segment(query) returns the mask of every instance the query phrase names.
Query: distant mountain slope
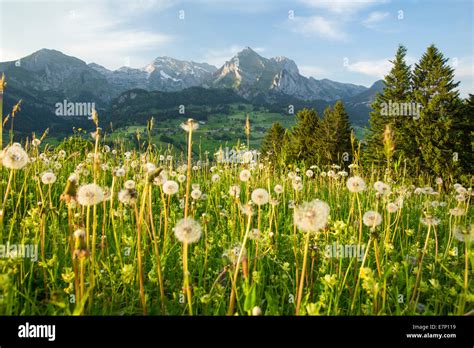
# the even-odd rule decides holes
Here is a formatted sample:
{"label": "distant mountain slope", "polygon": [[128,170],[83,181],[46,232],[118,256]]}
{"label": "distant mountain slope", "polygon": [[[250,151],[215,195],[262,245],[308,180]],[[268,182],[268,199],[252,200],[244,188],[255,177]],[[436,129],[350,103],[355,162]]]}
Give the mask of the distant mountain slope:
{"label": "distant mountain slope", "polygon": [[[24,122],[16,122],[15,129],[27,132],[43,130],[50,126],[52,133],[56,130],[71,130],[72,126],[88,126],[87,118],[66,119],[55,115],[55,105],[64,101],[94,103],[97,110],[108,114],[103,118],[123,124],[150,118],[152,113],[164,118],[176,118],[178,105],[186,105],[186,116],[204,119],[211,112],[225,111],[231,103],[250,104],[284,114],[288,112],[289,105],[293,105],[296,111],[303,106],[314,107],[319,111],[338,100],[343,100],[352,123],[363,126],[367,123],[371,103],[376,93],[384,86],[380,80],[369,88],[352,84],[336,82],[326,79],[318,80],[301,76],[295,62],[285,57],[264,58],[248,47],[234,56],[219,69],[209,64],[178,60],[168,57],[158,57],[145,67],[139,69],[124,67],[113,71],[94,63],[87,64],[83,61],[55,50],[43,49],[16,61],[0,63],[0,72],[5,72],[8,84],[5,94],[5,114],[19,99],[23,99],[21,115]],[[135,94],[135,100],[126,98]]]}
{"label": "distant mountain slope", "polygon": [[[170,118],[185,117],[190,117],[200,120],[205,120],[209,114],[226,112],[228,105],[236,103],[249,103],[245,99],[238,95],[231,89],[211,89],[199,87],[192,87],[184,90],[175,92],[147,91],[140,89],[131,90],[123,93],[112,102],[110,109],[107,114],[105,123],[113,122],[114,126],[120,126],[138,124],[143,124],[153,116],[156,120],[162,120]],[[180,113],[182,110],[184,114]]]}
{"label": "distant mountain slope", "polygon": [[295,62],[285,57],[279,57],[267,59],[261,56],[249,47],[247,47],[224,64],[214,75],[214,79],[209,85],[219,88],[223,87],[236,89],[238,93],[247,98],[252,98],[259,94],[269,92],[279,92],[285,94],[304,100],[334,100],[348,98],[356,95],[366,90],[367,87],[335,82],[327,79],[319,80],[312,78],[307,78],[299,74],[299,70]]}

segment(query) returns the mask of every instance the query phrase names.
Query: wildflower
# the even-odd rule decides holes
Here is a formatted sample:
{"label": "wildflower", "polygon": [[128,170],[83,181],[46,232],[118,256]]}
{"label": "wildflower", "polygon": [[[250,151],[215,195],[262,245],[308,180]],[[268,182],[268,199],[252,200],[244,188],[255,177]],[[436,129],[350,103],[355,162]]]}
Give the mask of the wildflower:
{"label": "wildflower", "polygon": [[124,168],[122,167],[120,168],[116,168],[113,172],[113,174],[117,177],[122,177],[124,176],[126,172]]}
{"label": "wildflower", "polygon": [[143,167],[145,173],[150,173],[156,170],[156,166],[152,163],[148,162],[149,163],[146,163]]}
{"label": "wildflower", "polygon": [[436,226],[440,223],[440,219],[432,216],[430,215],[428,215],[428,216],[420,218],[420,220],[424,225],[429,226]]}
{"label": "wildflower", "polygon": [[302,182],[298,181],[293,181],[292,186],[295,191],[301,191],[303,189],[303,185]]}
{"label": "wildflower", "polygon": [[280,194],[283,193],[284,190],[282,185],[277,184],[276,186],[275,184],[274,191],[276,194]]}
{"label": "wildflower", "polygon": [[84,230],[85,229],[78,229],[73,233],[74,237],[74,238],[78,239],[80,238],[84,239],[86,234]]}
{"label": "wildflower", "polygon": [[353,176],[347,180],[346,186],[350,192],[357,193],[365,190],[366,186],[365,182],[364,181],[361,177],[357,176]]}
{"label": "wildflower", "polygon": [[178,221],[174,229],[175,236],[180,242],[184,243],[188,243],[188,244],[196,242],[200,239],[202,231],[200,224],[192,218],[186,218]]}
{"label": "wildflower", "polygon": [[267,191],[266,190],[261,188],[257,188],[252,192],[251,197],[252,201],[259,206],[267,204],[269,199],[269,195]]}
{"label": "wildflower", "polygon": [[214,174],[213,176],[212,174],[211,180],[214,184],[215,183],[219,181],[220,179],[220,178],[219,174]]}
{"label": "wildflower", "polygon": [[328,204],[322,201],[316,199],[310,202],[306,202],[299,206],[295,208],[294,215],[294,222],[297,227],[304,232],[317,232],[325,227],[327,223],[329,216],[330,209]]}
{"label": "wildflower", "polygon": [[36,138],[32,140],[32,146],[37,147],[41,144],[41,140]]}
{"label": "wildflower", "polygon": [[50,185],[56,182],[57,178],[55,174],[51,172],[44,172],[41,177],[41,181],[46,185]]}
{"label": "wildflower", "polygon": [[163,185],[167,180],[166,173],[163,171],[162,170],[159,174],[154,177],[153,182],[154,185]]}
{"label": "wildflower", "polygon": [[436,178],[436,181],[435,181],[437,185],[442,185],[443,183],[443,181],[441,177]]}
{"label": "wildflower", "polygon": [[135,181],[131,180],[127,180],[124,184],[125,189],[130,189],[128,190],[135,189],[136,184]]}
{"label": "wildflower", "polygon": [[461,207],[457,207],[455,208],[449,210],[449,211],[451,215],[456,216],[461,216],[465,215],[465,213],[464,209],[460,208]]}
{"label": "wildflower", "polygon": [[181,173],[178,177],[178,182],[182,183],[186,181],[186,176],[182,174]]}
{"label": "wildflower", "polygon": [[454,229],[454,237],[458,240],[462,242],[474,242],[474,225],[470,224],[472,225],[470,225],[466,227],[455,226]]}
{"label": "wildflower", "polygon": [[260,231],[256,228],[255,228],[251,230],[249,235],[249,239],[254,240],[255,240],[259,239],[260,235]]}
{"label": "wildflower", "polygon": [[229,195],[233,197],[238,198],[240,194],[241,188],[240,190],[240,186],[236,185],[232,185],[229,190]]}
{"label": "wildflower", "polygon": [[374,211],[367,211],[363,216],[363,223],[367,226],[373,228],[374,228],[380,225],[382,221],[382,217],[381,216],[378,212]]}
{"label": "wildflower", "polygon": [[199,128],[199,124],[192,119],[188,119],[186,123],[182,123],[180,126],[181,128],[187,132],[193,131],[198,129]]}
{"label": "wildflower", "polygon": [[252,316],[260,316],[262,315],[262,311],[260,307],[256,306],[254,308],[253,306],[252,312]]}
{"label": "wildflower", "polygon": [[28,163],[28,154],[22,148],[20,144],[16,143],[10,146],[3,151],[3,157],[2,162],[5,167],[9,169],[15,170],[19,170],[25,167]]}
{"label": "wildflower", "polygon": [[247,258],[247,251],[244,247],[243,251],[241,246],[240,244],[236,244],[231,248],[225,251],[222,256],[225,258],[227,258],[230,263],[234,265],[237,263],[238,257],[241,251],[241,249],[242,251],[242,260],[248,259]]}
{"label": "wildflower", "polygon": [[78,203],[83,206],[90,206],[95,205],[103,201],[104,196],[103,191],[101,187],[95,184],[87,184],[82,186],[78,188],[77,197]]}
{"label": "wildflower", "polygon": [[387,184],[383,182],[379,181],[378,181],[374,183],[374,189],[379,193],[382,195],[386,195],[390,194],[391,190],[391,187]]}
{"label": "wildflower", "polygon": [[194,189],[191,193],[191,197],[195,200],[197,200],[201,197],[202,193],[199,189]]}
{"label": "wildflower", "polygon": [[239,177],[241,181],[246,182],[250,179],[251,175],[250,171],[246,169],[245,169],[240,172]]}
{"label": "wildflower", "polygon": [[314,176],[314,172],[310,169],[308,169],[305,174],[307,174],[305,175],[309,178],[312,178]]}
{"label": "wildflower", "polygon": [[168,180],[170,181],[166,181],[163,185],[163,191],[164,193],[169,195],[173,195],[177,193],[179,189],[179,184],[172,180]]}
{"label": "wildflower", "polygon": [[399,207],[398,206],[396,203],[391,202],[387,204],[387,210],[389,213],[393,213],[397,212]]}
{"label": "wildflower", "polygon": [[135,189],[133,188],[131,189],[121,189],[123,190],[119,191],[118,196],[119,201],[123,203],[123,204],[130,205],[135,203],[137,198],[137,193]]}
{"label": "wildflower", "polygon": [[251,204],[248,203],[244,205],[240,205],[240,209],[243,214],[248,216],[253,214],[253,209]]}

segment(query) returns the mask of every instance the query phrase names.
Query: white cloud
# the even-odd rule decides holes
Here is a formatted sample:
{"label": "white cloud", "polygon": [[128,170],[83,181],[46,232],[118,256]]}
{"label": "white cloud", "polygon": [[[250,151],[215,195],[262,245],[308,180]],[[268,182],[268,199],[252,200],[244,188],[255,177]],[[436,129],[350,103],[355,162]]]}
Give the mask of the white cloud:
{"label": "white cloud", "polygon": [[[243,50],[246,46],[237,45],[236,44],[220,49],[211,49],[206,52],[202,59],[204,61],[209,64],[213,65],[219,68],[227,61],[229,60],[239,52]],[[264,52],[266,48],[260,47],[251,48],[256,52],[260,53]]]}
{"label": "white cloud", "polygon": [[[172,6],[173,2],[166,0],[136,0],[134,1],[74,1],[68,2],[62,1],[32,2],[26,7],[14,2],[8,2],[2,3],[2,10],[11,15],[2,17],[1,30],[8,31],[9,35],[2,35],[1,48],[2,53],[1,60],[11,60],[20,58],[42,48],[50,48],[59,50],[66,54],[75,56],[88,62],[95,62],[108,68],[115,69],[130,62],[132,67],[141,67],[148,63],[147,59],[157,56],[157,50],[174,41],[174,36],[161,32],[151,31],[142,25],[141,16],[159,12]],[[13,32],[10,28],[16,28],[18,23],[22,23],[21,28]]]}
{"label": "white cloud", "polygon": [[329,20],[323,17],[319,16],[312,16],[310,17],[296,17],[287,21],[287,24],[292,31],[303,34],[308,35],[316,35],[324,39],[331,40],[344,40],[347,36],[340,27],[340,22]]}
{"label": "white cloud", "polygon": [[378,60],[359,61],[354,63],[349,63],[347,67],[348,71],[356,72],[360,73],[379,78],[383,78],[390,70],[392,66],[388,59],[382,59]]}
{"label": "white cloud", "polygon": [[472,56],[470,57],[454,58],[451,60],[451,64],[454,69],[455,69],[455,73],[456,77],[469,77],[474,78],[474,57]]}
{"label": "white cloud", "polygon": [[366,8],[370,7],[374,5],[387,2],[386,0],[299,0],[303,3],[310,7],[319,8],[327,10],[336,13],[340,14],[347,13],[354,13]]}
{"label": "white cloud", "polygon": [[465,56],[467,57],[454,58],[450,60],[451,64],[455,71],[455,80],[460,82],[459,89],[461,97],[466,98],[470,94],[474,94],[474,56]]}
{"label": "white cloud", "polygon": [[376,25],[384,20],[389,17],[389,13],[387,12],[385,12],[375,11],[370,13],[368,17],[361,23],[368,28],[372,29],[376,27]]}
{"label": "white cloud", "polygon": [[302,65],[298,67],[301,74],[307,77],[319,77],[322,75],[327,75],[328,73],[325,69],[317,66],[309,65]]}

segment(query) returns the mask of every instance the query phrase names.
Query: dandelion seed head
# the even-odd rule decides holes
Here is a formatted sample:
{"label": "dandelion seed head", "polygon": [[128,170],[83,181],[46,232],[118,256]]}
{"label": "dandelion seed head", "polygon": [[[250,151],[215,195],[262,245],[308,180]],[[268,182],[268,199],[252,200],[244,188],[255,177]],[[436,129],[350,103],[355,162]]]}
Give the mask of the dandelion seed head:
{"label": "dandelion seed head", "polygon": [[133,180],[126,180],[124,184],[124,188],[129,190],[134,189],[135,189],[136,185],[135,181]]}
{"label": "dandelion seed head", "polygon": [[186,123],[182,123],[180,126],[181,128],[187,132],[193,131],[198,129],[199,128],[199,124],[192,119],[188,119]]}
{"label": "dandelion seed head", "polygon": [[77,193],[77,200],[80,205],[85,206],[92,206],[97,204],[103,201],[104,196],[102,188],[96,184],[88,184],[80,186]]}
{"label": "dandelion seed head", "polygon": [[280,194],[283,193],[284,190],[282,185],[278,184],[274,186],[274,191],[276,194]]}
{"label": "dandelion seed head", "polygon": [[474,242],[474,225],[470,224],[467,226],[455,226],[453,230],[454,230],[454,236],[458,241],[465,242]]}
{"label": "dandelion seed head", "polygon": [[172,180],[167,180],[163,185],[163,191],[164,193],[169,195],[173,195],[177,193],[179,189],[179,184],[176,182]]}
{"label": "dandelion seed head", "polygon": [[254,190],[251,195],[251,199],[255,204],[259,206],[267,204],[269,199],[269,195],[267,191],[265,189],[261,188],[258,188]]}
{"label": "dandelion seed head", "polygon": [[42,183],[46,185],[51,185],[56,182],[57,178],[55,174],[51,172],[46,172],[42,174],[41,179]]}
{"label": "dandelion seed head", "polygon": [[398,206],[396,203],[392,202],[388,203],[386,208],[389,213],[393,213],[397,212],[399,207]]}
{"label": "dandelion seed head", "polygon": [[194,200],[198,200],[202,196],[202,192],[198,189],[194,189],[193,191],[192,189],[191,196]]}
{"label": "dandelion seed head", "polygon": [[328,204],[320,200],[317,199],[310,202],[306,202],[295,208],[294,213],[294,222],[297,227],[303,232],[309,233],[313,232],[317,232],[323,229],[326,225],[328,221],[329,217],[330,209]]}
{"label": "dandelion seed head", "polygon": [[362,220],[363,220],[364,225],[368,226],[366,227],[374,228],[378,226],[382,223],[382,217],[378,212],[374,211],[366,211],[368,212],[364,213]]}
{"label": "dandelion seed head", "polygon": [[427,226],[435,226],[439,225],[440,221],[440,219],[436,217],[430,215],[426,215],[428,216],[422,217],[420,219],[421,223]]}
{"label": "dandelion seed head", "polygon": [[390,194],[391,190],[391,186],[381,181],[378,181],[374,183],[374,189],[379,193],[382,195],[386,195]]}
{"label": "dandelion seed head", "polygon": [[178,221],[174,229],[174,233],[176,237],[180,242],[184,243],[188,243],[188,244],[197,242],[201,238],[202,229],[199,223],[195,220],[191,218],[186,218]]}
{"label": "dandelion seed head", "polygon": [[238,198],[240,194],[241,188],[240,190],[240,186],[236,185],[232,185],[229,189],[229,194],[231,197]]}
{"label": "dandelion seed head", "polygon": [[20,144],[16,143],[6,148],[3,152],[3,157],[2,162],[3,166],[9,169],[15,170],[19,170],[23,168],[27,165],[29,161],[28,154],[23,149]]}
{"label": "dandelion seed head", "polygon": [[366,189],[366,185],[364,180],[361,177],[357,176],[353,176],[348,179],[346,185],[349,191],[355,193],[361,192],[365,190]]}
{"label": "dandelion seed head", "polygon": [[461,216],[465,215],[465,213],[464,209],[459,207],[457,207],[450,209],[449,212],[451,215],[456,216]]}
{"label": "dandelion seed head", "polygon": [[239,177],[241,181],[245,182],[249,181],[249,180],[251,176],[251,174],[249,170],[245,169],[240,172]]}
{"label": "dandelion seed head", "polygon": [[136,201],[137,197],[137,193],[135,189],[133,188],[131,189],[123,189],[119,191],[118,196],[119,201],[124,204],[129,205],[134,204]]}

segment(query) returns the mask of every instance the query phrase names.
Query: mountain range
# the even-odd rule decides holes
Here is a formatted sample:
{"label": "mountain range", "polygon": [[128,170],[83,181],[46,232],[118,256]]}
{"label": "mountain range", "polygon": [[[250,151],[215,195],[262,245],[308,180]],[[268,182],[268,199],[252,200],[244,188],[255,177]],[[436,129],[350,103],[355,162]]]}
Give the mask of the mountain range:
{"label": "mountain range", "polygon": [[[117,102],[123,93],[134,89],[150,92],[174,93],[172,98],[176,98],[176,94],[193,87],[192,91],[198,91],[197,87],[210,90],[227,89],[232,90],[223,94],[235,93],[233,100],[243,100],[250,104],[256,103],[266,106],[281,104],[282,100],[288,101],[326,104],[339,99],[344,101],[352,121],[363,124],[367,122],[370,103],[376,94],[384,87],[380,80],[369,88],[362,86],[323,79],[308,78],[301,75],[295,62],[287,57],[264,58],[248,46],[226,62],[219,68],[206,63],[179,60],[169,57],[158,57],[142,68],[122,67],[116,70],[111,70],[94,63],[88,64],[78,58],[66,55],[56,50],[42,49],[16,61],[0,62],[0,71],[5,73],[8,84],[5,96],[6,110],[22,98],[27,122],[18,126],[26,131],[36,130],[48,124],[52,124],[62,129],[70,127],[70,122],[54,115],[54,105],[65,100],[73,102],[94,102],[97,110],[106,112],[123,104]],[[205,91],[200,94],[207,95]]]}

